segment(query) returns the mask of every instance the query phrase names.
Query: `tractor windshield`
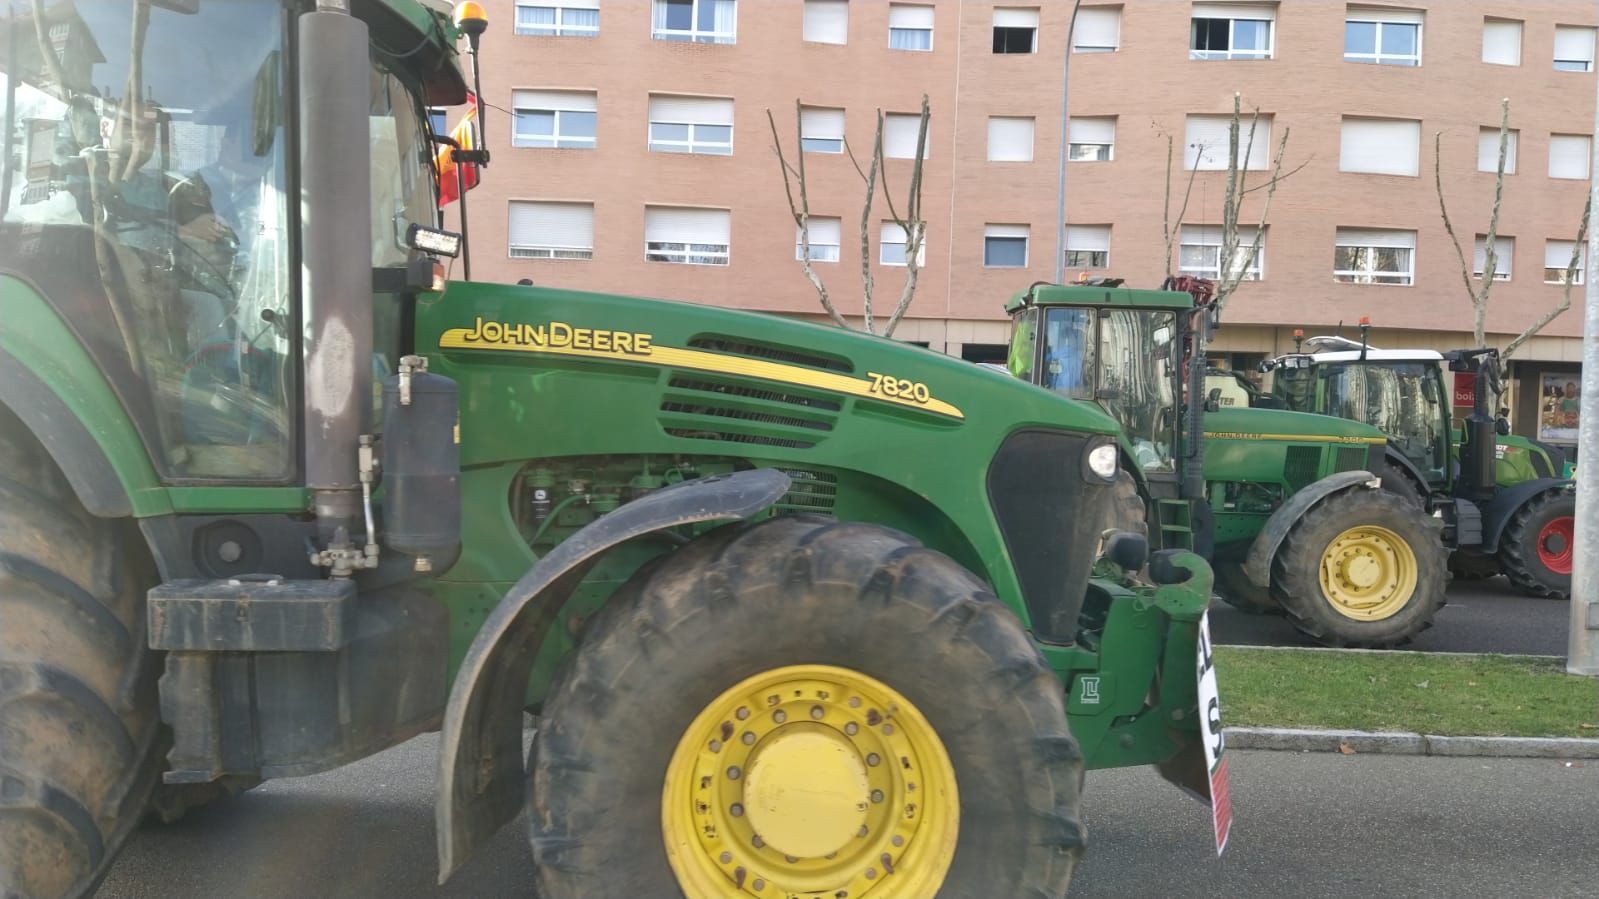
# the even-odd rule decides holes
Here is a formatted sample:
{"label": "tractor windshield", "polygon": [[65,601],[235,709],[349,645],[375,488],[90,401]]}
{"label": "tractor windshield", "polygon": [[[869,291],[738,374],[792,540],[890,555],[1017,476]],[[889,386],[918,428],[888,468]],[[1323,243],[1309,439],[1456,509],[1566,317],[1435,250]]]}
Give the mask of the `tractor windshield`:
{"label": "tractor windshield", "polygon": [[1174,313],[1144,310],[1061,307],[1047,310],[1041,384],[1074,398],[1095,402],[1117,419],[1132,444],[1137,463],[1146,473],[1175,471],[1176,383],[1179,364]]}
{"label": "tractor windshield", "polygon": [[36,0],[0,5],[0,274],[16,274],[42,292],[96,360],[131,412],[163,473],[177,478],[282,479],[292,474],[290,413],[295,381],[289,355],[294,327],[290,213],[285,191],[288,145],[285,136],[284,9],[277,0]]}
{"label": "tractor windshield", "polygon": [[1397,448],[1423,471],[1440,477],[1444,473],[1447,421],[1436,362],[1325,363],[1315,369],[1323,385],[1324,409],[1327,414],[1368,424],[1382,431]]}

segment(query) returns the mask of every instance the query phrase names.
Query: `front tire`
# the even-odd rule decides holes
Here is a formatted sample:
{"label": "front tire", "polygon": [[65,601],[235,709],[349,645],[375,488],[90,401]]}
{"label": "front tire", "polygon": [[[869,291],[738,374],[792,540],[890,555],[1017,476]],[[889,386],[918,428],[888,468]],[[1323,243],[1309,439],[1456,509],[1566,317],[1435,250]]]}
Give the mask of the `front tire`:
{"label": "front tire", "polygon": [[538,894],[545,897],[789,895],[907,896],[1063,896],[1084,840],[1078,810],[1083,760],[1066,724],[1063,690],[1015,617],[977,579],[947,558],[886,527],[783,516],[760,524],[719,529],[640,572],[594,619],[553,683],[533,749],[529,809]]}
{"label": "front tire", "polygon": [[1235,561],[1213,563],[1215,579],[1215,594],[1238,611],[1252,615],[1281,614],[1281,608],[1269,589],[1259,587],[1252,582],[1244,571],[1243,564]]}
{"label": "front tire", "polygon": [[1447,583],[1446,556],[1438,533],[1415,506],[1388,491],[1360,489],[1332,494],[1311,507],[1290,530],[1273,563],[1272,593],[1297,630],[1324,645],[1369,648],[1389,648],[1405,644],[1431,625],[1436,612],[1444,603]]}
{"label": "front tire", "polygon": [[155,578],[139,534],[129,522],[98,519],[85,511],[62,475],[15,418],[0,409],[0,673],[0,896],[34,899],[91,895],[142,813],[160,771],[157,668],[145,640],[144,591]]}
{"label": "front tire", "polygon": [[1508,579],[1519,591],[1531,596],[1563,600],[1570,595],[1574,551],[1575,496],[1566,492],[1550,492],[1541,494],[1517,510],[1506,527],[1500,547],[1499,560]]}

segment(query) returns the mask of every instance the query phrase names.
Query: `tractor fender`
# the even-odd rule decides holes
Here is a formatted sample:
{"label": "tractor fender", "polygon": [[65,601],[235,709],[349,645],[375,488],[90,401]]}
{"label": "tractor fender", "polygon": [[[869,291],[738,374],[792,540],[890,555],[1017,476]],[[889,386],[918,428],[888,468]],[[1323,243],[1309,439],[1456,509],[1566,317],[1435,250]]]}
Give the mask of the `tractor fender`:
{"label": "tractor fender", "polygon": [[1516,512],[1536,497],[1545,493],[1573,489],[1576,483],[1570,479],[1540,478],[1523,482],[1507,488],[1498,489],[1491,500],[1482,505],[1483,542],[1481,552],[1491,554],[1498,551],[1498,542],[1510,520]]}
{"label": "tractor fender", "polygon": [[1273,513],[1251,547],[1243,569],[1250,582],[1261,588],[1269,588],[1272,563],[1281,544],[1291,529],[1314,504],[1333,494],[1358,488],[1377,489],[1380,485],[1380,479],[1368,471],[1347,471],[1330,475],[1298,491]]}
{"label": "tractor fender", "polygon": [[133,514],[131,499],[99,443],[54,391],[31,370],[9,353],[0,348],[0,406],[10,410],[47,450],[88,512],[98,517],[125,517]]}
{"label": "tractor fender", "polygon": [[443,715],[435,812],[441,884],[477,849],[523,810],[526,778],[522,736],[522,712],[533,661],[550,623],[597,559],[621,543],[666,528],[693,523],[748,518],[768,507],[789,490],[789,477],[776,469],[759,469],[686,481],[633,501],[589,524],[547,553],[506,594],[485,621],[463,659]]}

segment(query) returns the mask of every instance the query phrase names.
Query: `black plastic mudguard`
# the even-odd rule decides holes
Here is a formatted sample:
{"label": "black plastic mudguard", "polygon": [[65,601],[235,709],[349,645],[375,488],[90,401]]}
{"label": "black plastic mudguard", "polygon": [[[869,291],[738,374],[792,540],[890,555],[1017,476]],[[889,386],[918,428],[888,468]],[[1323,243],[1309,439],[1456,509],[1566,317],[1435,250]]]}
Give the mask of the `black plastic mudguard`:
{"label": "black plastic mudguard", "polygon": [[775,469],[759,469],[686,481],[629,503],[586,526],[538,561],[506,594],[479,630],[458,671],[444,714],[440,749],[436,821],[441,883],[524,807],[526,778],[522,739],[522,708],[535,655],[552,620],[598,558],[621,543],[661,529],[693,523],[747,518],[765,509],[789,491],[789,477]]}

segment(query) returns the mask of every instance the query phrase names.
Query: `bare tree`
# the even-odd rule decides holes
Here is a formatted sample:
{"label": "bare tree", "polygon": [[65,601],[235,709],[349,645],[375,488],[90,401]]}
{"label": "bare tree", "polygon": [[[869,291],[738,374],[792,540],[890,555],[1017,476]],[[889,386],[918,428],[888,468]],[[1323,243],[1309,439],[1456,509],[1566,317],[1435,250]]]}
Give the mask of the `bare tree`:
{"label": "bare tree", "polygon": [[[1264,182],[1248,185],[1250,161],[1261,116],[1259,108],[1253,108],[1246,133],[1243,128],[1241,94],[1234,92],[1234,107],[1229,124],[1228,151],[1218,264],[1214,304],[1219,312],[1258,259],[1271,204],[1277,185],[1306,166],[1308,159],[1286,173],[1283,169],[1290,128],[1284,126],[1269,164],[1270,173]],[[1174,158],[1174,139],[1168,132],[1163,213],[1163,231],[1166,274],[1173,275],[1172,258],[1189,205],[1199,165],[1197,159],[1191,169],[1175,217],[1172,216],[1172,169]],[[1246,196],[1260,190],[1266,191],[1254,229],[1254,237],[1246,246],[1240,238],[1239,221]],[[1203,157],[1206,148],[1200,148],[1198,156]],[[1243,147],[1240,159],[1241,136]]]}
{"label": "bare tree", "polygon": [[[1481,277],[1476,277],[1448,213],[1441,176],[1441,132],[1435,132],[1435,189],[1438,197],[1443,224],[1457,254],[1463,282],[1473,307],[1473,346],[1486,348],[1486,317],[1497,270],[1497,237],[1508,155],[1510,100],[1504,97],[1501,102],[1501,118],[1499,129],[1493,200],[1484,242],[1484,262]],[[1571,292],[1591,214],[1591,201],[1584,209],[1570,260],[1565,271],[1565,284],[1560,302],[1509,342],[1501,356],[1507,358],[1528,339],[1571,307]]]}
{"label": "bare tree", "polygon": [[[926,235],[926,224],[922,212],[922,181],[930,114],[929,96],[923,94],[916,147],[901,214],[888,181],[883,142],[885,115],[878,109],[871,156],[865,169],[845,138],[844,147],[865,188],[859,224],[864,331],[890,337],[914,298]],[[789,163],[770,108],[766,111],[790,211],[798,228],[802,271],[817,293],[822,306],[833,322],[845,328],[848,324],[810,260],[810,208],[803,147],[802,103],[795,101],[796,143],[795,163]],[[905,235],[906,281],[886,323],[879,333],[874,305],[875,280],[872,271],[871,236],[872,210],[879,183],[891,219]]]}

